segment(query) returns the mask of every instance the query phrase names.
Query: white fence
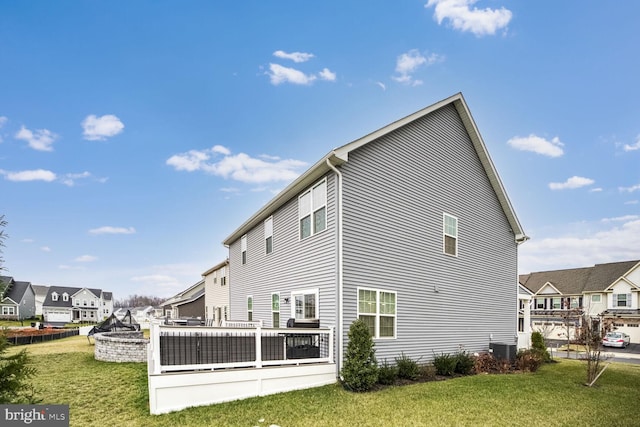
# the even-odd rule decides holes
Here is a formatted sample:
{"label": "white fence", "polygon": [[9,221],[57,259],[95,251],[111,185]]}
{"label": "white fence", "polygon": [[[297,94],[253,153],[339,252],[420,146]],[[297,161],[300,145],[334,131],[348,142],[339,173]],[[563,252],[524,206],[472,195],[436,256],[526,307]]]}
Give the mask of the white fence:
{"label": "white fence", "polygon": [[163,326],[152,323],[148,351],[148,374],[150,410],[153,415],[183,409],[190,406],[206,405],[245,398],[319,386],[334,383],[337,377],[336,367],[334,361],[334,328],[307,328],[268,329],[259,327],[251,328],[236,328]]}

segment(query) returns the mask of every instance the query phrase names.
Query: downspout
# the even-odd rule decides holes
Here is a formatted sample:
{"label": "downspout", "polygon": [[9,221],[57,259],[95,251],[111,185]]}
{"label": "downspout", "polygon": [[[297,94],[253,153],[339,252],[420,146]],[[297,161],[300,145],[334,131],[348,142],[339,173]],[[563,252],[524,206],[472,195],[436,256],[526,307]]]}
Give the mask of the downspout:
{"label": "downspout", "polygon": [[342,173],[331,163],[330,158],[326,158],[326,162],[329,168],[335,172],[337,181],[336,213],[337,253],[337,285],[336,296],[338,313],[337,311],[336,363],[338,376],[342,367],[343,339],[343,257],[342,250],[343,244],[342,221]]}

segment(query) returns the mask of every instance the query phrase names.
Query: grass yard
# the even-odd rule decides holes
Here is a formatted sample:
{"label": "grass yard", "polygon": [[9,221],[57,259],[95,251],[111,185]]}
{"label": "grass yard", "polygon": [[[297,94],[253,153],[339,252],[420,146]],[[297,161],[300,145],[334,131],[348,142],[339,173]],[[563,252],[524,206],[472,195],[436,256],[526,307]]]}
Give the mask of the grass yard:
{"label": "grass yard", "polygon": [[376,392],[360,394],[350,393],[335,385],[185,410],[180,412],[155,416],[149,415],[146,364],[134,363],[118,364],[94,361],[93,346],[88,344],[87,338],[80,336],[18,348],[27,348],[38,371],[34,384],[41,392],[42,403],[70,405],[70,426],[206,426],[210,425],[223,426],[268,427],[272,425],[284,427],[329,426],[518,426],[573,426],[577,425],[618,426],[637,426],[640,422],[636,403],[640,401],[640,365],[611,364],[592,389],[584,386],[585,368],[582,361],[564,360],[544,366],[535,374],[479,375],[442,381],[387,388]]}

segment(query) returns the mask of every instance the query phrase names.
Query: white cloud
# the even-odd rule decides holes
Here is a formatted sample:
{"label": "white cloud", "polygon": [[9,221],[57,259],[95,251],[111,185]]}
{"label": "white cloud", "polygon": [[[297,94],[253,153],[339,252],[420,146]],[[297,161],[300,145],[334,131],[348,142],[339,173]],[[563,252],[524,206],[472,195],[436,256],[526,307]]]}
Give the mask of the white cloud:
{"label": "white cloud", "polygon": [[297,63],[305,62],[313,58],[314,56],[313,54],[309,53],[296,52],[288,53],[281,50],[273,52],[273,55],[279,58],[292,60]]}
{"label": "white cloud", "polygon": [[278,85],[284,83],[290,83],[300,85],[307,85],[312,83],[317,77],[314,75],[308,75],[296,69],[282,66],[278,64],[270,63],[269,68],[270,71],[266,73],[270,78],[271,83],[274,85]]}
{"label": "white cloud", "polygon": [[46,246],[42,246],[40,249],[44,252],[51,252],[51,251],[50,247]]}
{"label": "white cloud", "polygon": [[581,188],[582,187],[591,185],[595,182],[593,179],[582,177],[576,176],[568,178],[566,182],[560,183],[549,183],[549,188],[552,190],[560,190]]}
{"label": "white cloud", "polygon": [[318,73],[318,75],[321,80],[330,81],[335,81],[337,77],[336,73],[332,72],[328,68],[324,68],[321,72]]}
{"label": "white cloud", "polygon": [[97,260],[97,257],[90,255],[83,255],[76,258],[75,259],[76,262],[92,262]]}
{"label": "white cloud", "polygon": [[622,192],[627,192],[631,193],[640,190],[640,184],[639,184],[628,187],[619,187],[619,191]]}
{"label": "white cloud", "polygon": [[519,248],[519,269],[521,274],[539,271],[583,267],[591,266],[597,263],[602,263],[640,259],[640,220],[635,216],[630,216],[630,220],[607,229],[589,232],[585,232],[583,226],[573,234],[557,237],[550,237],[538,239],[534,237]]}
{"label": "white cloud", "polygon": [[60,180],[61,182],[66,185],[70,187],[74,186],[75,185],[77,180],[91,177],[91,174],[89,172],[85,171],[86,172],[72,174],[74,173],[65,174],[62,178],[61,176]]}
{"label": "white cloud", "polygon": [[299,175],[300,169],[306,166],[306,162],[290,159],[281,159],[263,155],[259,158],[254,158],[244,153],[232,155],[230,151],[221,146],[216,146],[211,149],[205,150],[191,150],[187,152],[171,156],[166,162],[167,165],[172,166],[177,170],[184,170],[189,172],[201,171],[228,179],[246,183],[264,183],[282,181],[291,181]]}
{"label": "white cloud", "polygon": [[603,218],[601,221],[605,223],[612,222],[620,222],[633,221],[639,219],[640,219],[640,215],[625,215],[625,216],[609,218]]}
{"label": "white cloud", "polygon": [[402,54],[397,57],[395,70],[398,75],[391,78],[398,82],[414,86],[422,85],[422,80],[415,80],[412,75],[423,65],[428,66],[444,60],[443,56],[433,53],[428,56],[425,56],[416,49],[411,50]]}
{"label": "white cloud", "polygon": [[429,0],[425,7],[428,8],[435,6],[434,13],[434,17],[440,25],[444,19],[448,20],[453,28],[465,32],[471,32],[477,36],[490,35],[495,34],[497,30],[506,28],[511,20],[512,16],[512,12],[504,7],[497,9],[493,9],[489,8],[481,9],[475,7],[471,8],[478,0]]}
{"label": "white cloud", "polygon": [[28,170],[16,172],[12,172],[0,170],[0,175],[4,175],[6,180],[17,182],[40,181],[51,182],[57,179],[56,174],[50,171],[41,169],[35,170]]}
{"label": "white cloud", "polygon": [[640,203],[638,200],[631,200],[624,203],[626,205],[635,205]]}
{"label": "white cloud", "polygon": [[378,81],[374,83],[379,86],[383,91],[386,91],[386,87],[384,83]]}
{"label": "white cloud", "polygon": [[41,129],[32,131],[23,126],[15,135],[16,140],[17,139],[26,141],[32,149],[40,151],[53,151],[52,143],[57,139],[57,135],[46,129]]}
{"label": "white cloud", "polygon": [[135,234],[136,231],[134,227],[127,227],[129,228],[124,227],[102,226],[102,227],[91,229],[90,228],[89,233],[94,235],[109,234]]}
{"label": "white cloud", "polygon": [[640,150],[640,135],[636,138],[636,142],[633,144],[626,144],[623,146],[623,150],[626,151],[631,151]]}
{"label": "white cloud", "polygon": [[517,136],[512,138],[507,141],[507,144],[519,150],[525,151],[529,151],[551,157],[561,157],[564,153],[562,147],[565,145],[556,137],[552,138],[550,141],[538,136],[531,134],[527,137],[521,137]]}
{"label": "white cloud", "polygon": [[89,140],[105,140],[122,132],[124,125],[119,118],[114,115],[105,115],[98,117],[95,115],[89,115],[81,123],[83,130],[84,139]]}

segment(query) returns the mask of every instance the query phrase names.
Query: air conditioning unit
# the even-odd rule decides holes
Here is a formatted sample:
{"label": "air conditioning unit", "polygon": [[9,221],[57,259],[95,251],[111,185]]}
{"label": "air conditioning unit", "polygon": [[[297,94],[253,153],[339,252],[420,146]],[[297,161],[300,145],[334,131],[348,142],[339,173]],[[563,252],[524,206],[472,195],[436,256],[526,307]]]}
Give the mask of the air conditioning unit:
{"label": "air conditioning unit", "polygon": [[490,350],[495,358],[498,359],[513,361],[515,360],[517,351],[517,344],[494,343],[490,343]]}

